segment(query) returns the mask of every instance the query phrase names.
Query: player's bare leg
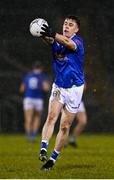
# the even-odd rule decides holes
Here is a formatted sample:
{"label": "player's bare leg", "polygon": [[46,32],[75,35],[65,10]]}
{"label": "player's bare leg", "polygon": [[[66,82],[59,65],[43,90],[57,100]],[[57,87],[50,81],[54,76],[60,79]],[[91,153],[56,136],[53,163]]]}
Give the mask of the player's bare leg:
{"label": "player's bare leg", "polygon": [[53,133],[55,123],[58,117],[63,106],[61,103],[55,100],[54,101],[50,101],[49,103],[49,107],[47,119],[43,128],[42,135],[42,140],[46,140],[49,141]]}
{"label": "player's bare leg", "polygon": [[32,140],[35,141],[37,140],[37,136],[40,125],[40,123],[41,113],[39,111],[35,111],[33,117],[32,130]]}
{"label": "player's bare leg", "polygon": [[55,100],[51,101],[49,101],[49,106],[47,119],[43,128],[42,135],[42,145],[39,159],[42,161],[45,161],[47,159],[46,155],[48,143],[50,139],[52,136],[55,124],[60,113],[63,106],[64,105],[59,102]]}
{"label": "player's bare leg", "polygon": [[74,130],[73,132],[74,136],[76,133],[76,136],[79,136],[84,129],[87,123],[87,117],[86,112],[78,112],[77,115],[78,120],[79,120],[78,124]]}
{"label": "player's bare leg", "polygon": [[68,112],[65,108],[62,112],[60,127],[59,131],[56,138],[55,149],[59,152],[63,149],[69,134],[69,130],[75,116],[75,114],[73,113]]}
{"label": "player's bare leg", "polygon": [[28,138],[29,138],[32,128],[31,124],[32,125],[33,109],[28,109],[30,110],[24,110],[24,115],[25,121],[24,125],[26,134]]}
{"label": "player's bare leg", "polygon": [[62,149],[63,149],[69,134],[69,130],[73,120],[75,116],[75,114],[73,113],[68,112],[66,109],[62,111],[62,113],[60,127],[58,134],[56,138],[55,147],[53,152],[51,156],[47,162],[41,167],[41,170],[48,170],[54,166],[52,165],[54,165],[57,158]]}
{"label": "player's bare leg", "polygon": [[70,145],[71,145],[75,147],[77,146],[76,140],[77,141],[79,135],[81,134],[85,127],[87,123],[87,116],[86,111],[84,112],[78,112],[76,115],[78,122],[77,126],[74,128],[70,138],[70,143],[69,141]]}
{"label": "player's bare leg", "polygon": [[34,112],[33,125],[33,131],[35,131],[39,130],[40,124],[41,113],[37,111]]}

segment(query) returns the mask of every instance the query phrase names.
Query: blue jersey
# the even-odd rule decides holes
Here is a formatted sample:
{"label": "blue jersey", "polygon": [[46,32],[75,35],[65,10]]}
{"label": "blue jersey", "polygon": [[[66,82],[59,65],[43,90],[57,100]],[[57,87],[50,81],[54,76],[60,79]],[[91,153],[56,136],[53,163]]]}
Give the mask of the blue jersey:
{"label": "blue jersey", "polygon": [[25,76],[23,83],[25,84],[25,97],[36,98],[38,98],[43,99],[44,95],[43,88],[43,82],[47,80],[47,77],[42,73],[31,72],[29,73]]}
{"label": "blue jersey", "polygon": [[79,86],[83,84],[84,84],[84,74],[83,69],[84,55],[84,51],[83,42],[81,38],[76,35],[71,38],[71,39],[76,45],[77,46],[76,50],[71,50],[59,43],[55,41],[53,42],[52,47],[54,60],[54,64],[55,80],[55,85],[56,83],[59,87],[68,88],[72,87],[74,85]]}

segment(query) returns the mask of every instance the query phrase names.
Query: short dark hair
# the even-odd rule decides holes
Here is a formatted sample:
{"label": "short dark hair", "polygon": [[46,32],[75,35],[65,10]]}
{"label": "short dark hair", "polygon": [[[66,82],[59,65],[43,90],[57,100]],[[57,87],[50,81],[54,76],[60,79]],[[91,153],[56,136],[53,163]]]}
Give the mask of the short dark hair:
{"label": "short dark hair", "polygon": [[39,61],[37,61],[33,63],[32,67],[33,69],[38,68],[43,68],[43,66],[41,62]]}
{"label": "short dark hair", "polygon": [[69,15],[64,18],[66,19],[71,19],[75,21],[79,28],[80,26],[80,20],[78,16],[73,15]]}

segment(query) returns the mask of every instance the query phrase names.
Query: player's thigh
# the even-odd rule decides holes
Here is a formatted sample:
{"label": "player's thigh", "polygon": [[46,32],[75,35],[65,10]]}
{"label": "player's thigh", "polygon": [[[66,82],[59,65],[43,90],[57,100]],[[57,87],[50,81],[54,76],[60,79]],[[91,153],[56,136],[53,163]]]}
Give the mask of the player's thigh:
{"label": "player's thigh", "polygon": [[76,115],[75,113],[70,113],[67,109],[63,109],[62,112],[60,123],[60,127],[63,128],[65,127],[68,128],[70,127]]}
{"label": "player's thigh", "polygon": [[57,118],[59,115],[63,106],[63,104],[56,100],[51,100],[49,101],[48,112],[48,117],[51,118]]}
{"label": "player's thigh", "polygon": [[32,99],[30,98],[24,98],[23,104],[23,108],[24,112],[25,120],[29,122],[30,121],[31,121],[33,115],[34,109],[34,104]]}
{"label": "player's thigh", "polygon": [[42,111],[36,110],[34,110],[33,119],[33,120],[37,121],[38,120],[39,121],[41,117]]}
{"label": "player's thigh", "polygon": [[78,122],[84,125],[87,123],[87,116],[86,111],[82,111],[84,112],[79,112],[76,114]]}
{"label": "player's thigh", "polygon": [[34,111],[33,109],[26,109],[28,110],[24,110],[24,113],[25,121],[29,123],[30,122],[32,122],[32,119]]}

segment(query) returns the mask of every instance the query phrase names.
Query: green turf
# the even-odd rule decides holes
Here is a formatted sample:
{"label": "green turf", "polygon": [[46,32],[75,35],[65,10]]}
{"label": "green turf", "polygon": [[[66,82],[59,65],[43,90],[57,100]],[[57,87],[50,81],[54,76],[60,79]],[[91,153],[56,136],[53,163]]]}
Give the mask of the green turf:
{"label": "green turf", "polygon": [[[61,153],[59,158],[55,166],[51,171],[45,172],[40,170],[42,163],[38,159],[38,154],[40,147],[40,137],[37,143],[27,143],[23,135],[0,135],[0,179],[4,178],[13,179],[18,179],[22,178],[27,179],[49,179],[47,178],[54,179],[75,179],[79,178],[80,179],[85,178],[89,179],[96,178],[98,179],[103,178],[101,179],[108,178],[106,179],[114,178],[114,135],[84,135],[80,136],[79,141],[79,145],[77,149],[73,149],[72,147],[68,147]],[[53,138],[50,143],[49,150],[49,154],[53,149],[55,138]]]}

